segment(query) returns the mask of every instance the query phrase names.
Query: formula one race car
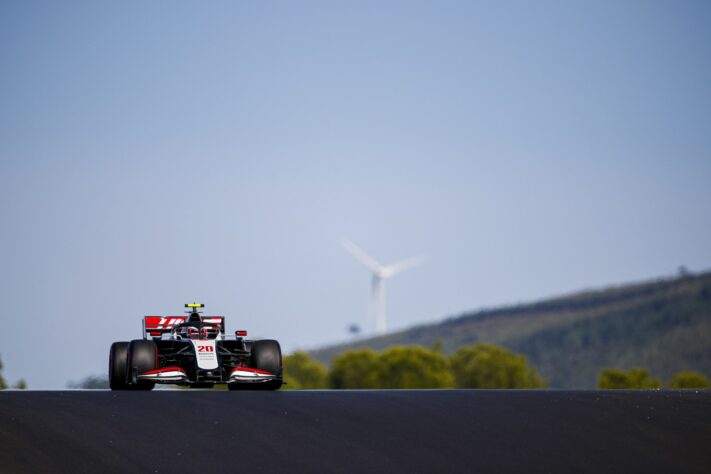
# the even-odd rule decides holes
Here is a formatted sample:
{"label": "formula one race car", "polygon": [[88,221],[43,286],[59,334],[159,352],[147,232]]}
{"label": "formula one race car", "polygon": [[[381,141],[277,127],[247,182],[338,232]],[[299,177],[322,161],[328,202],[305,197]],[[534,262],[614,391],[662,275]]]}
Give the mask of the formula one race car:
{"label": "formula one race car", "polygon": [[186,304],[188,316],[145,316],[143,322],[143,338],[127,342],[116,342],[111,345],[109,360],[109,377],[111,390],[151,390],[156,383],[185,385],[196,388],[209,388],[216,384],[227,384],[230,390],[251,389],[278,390],[283,382],[282,356],[279,343],[274,340],[246,340],[247,331],[236,331],[234,335],[226,335],[224,316],[202,316],[198,310],[203,304]]}

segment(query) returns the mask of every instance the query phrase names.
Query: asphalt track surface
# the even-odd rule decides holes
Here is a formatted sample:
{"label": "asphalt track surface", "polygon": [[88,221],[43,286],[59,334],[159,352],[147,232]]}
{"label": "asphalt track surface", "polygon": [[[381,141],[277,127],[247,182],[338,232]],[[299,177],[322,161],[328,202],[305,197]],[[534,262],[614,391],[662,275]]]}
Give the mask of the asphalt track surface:
{"label": "asphalt track surface", "polygon": [[711,391],[607,391],[314,391],[246,392],[186,391],[140,392],[80,391],[0,391],[0,472],[176,473],[249,472],[359,472],[554,472],[711,472]]}

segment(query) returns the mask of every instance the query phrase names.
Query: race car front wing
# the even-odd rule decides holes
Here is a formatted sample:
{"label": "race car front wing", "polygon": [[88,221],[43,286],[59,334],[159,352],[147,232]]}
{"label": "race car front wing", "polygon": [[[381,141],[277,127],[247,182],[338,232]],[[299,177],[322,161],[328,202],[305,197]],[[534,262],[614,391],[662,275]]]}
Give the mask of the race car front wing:
{"label": "race car front wing", "polygon": [[184,370],[179,367],[167,367],[145,372],[137,377],[140,380],[145,380],[160,383],[174,383],[187,382],[188,378]]}
{"label": "race car front wing", "polygon": [[[140,380],[151,381],[157,383],[166,383],[170,384],[190,382],[186,373],[181,367],[167,367],[145,372],[136,377]],[[254,383],[265,382],[277,379],[277,376],[268,372],[252,368],[244,367],[237,367],[232,370],[227,383]]]}
{"label": "race car front wing", "polygon": [[260,382],[265,382],[275,380],[277,376],[268,372],[256,369],[244,367],[237,367],[232,370],[229,380],[231,382],[245,382],[249,383]]}

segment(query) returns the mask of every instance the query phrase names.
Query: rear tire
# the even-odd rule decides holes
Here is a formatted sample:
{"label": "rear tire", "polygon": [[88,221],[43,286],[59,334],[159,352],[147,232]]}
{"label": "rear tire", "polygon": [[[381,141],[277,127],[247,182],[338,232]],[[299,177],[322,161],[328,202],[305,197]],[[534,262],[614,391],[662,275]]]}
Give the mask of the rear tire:
{"label": "rear tire", "polygon": [[128,350],[129,342],[116,342],[111,345],[109,360],[109,385],[112,390],[126,390],[129,388],[127,384]]}
{"label": "rear tire", "polygon": [[137,376],[143,373],[157,368],[157,355],[158,353],[156,344],[150,340],[132,340],[128,346],[128,366],[127,381],[130,385],[130,389],[139,390],[150,390],[154,388],[155,383],[141,380],[137,380]]}

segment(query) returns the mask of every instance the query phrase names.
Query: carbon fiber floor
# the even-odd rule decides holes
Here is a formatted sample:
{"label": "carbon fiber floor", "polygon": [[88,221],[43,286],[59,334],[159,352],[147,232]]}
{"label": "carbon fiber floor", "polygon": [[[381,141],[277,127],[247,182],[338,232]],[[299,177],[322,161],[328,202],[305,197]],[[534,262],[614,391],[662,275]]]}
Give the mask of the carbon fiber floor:
{"label": "carbon fiber floor", "polygon": [[181,391],[131,392],[85,391],[11,392],[0,392],[0,472],[134,472],[138,473],[215,472],[553,472],[711,472],[711,392],[693,392],[439,391],[371,391],[237,392]]}

